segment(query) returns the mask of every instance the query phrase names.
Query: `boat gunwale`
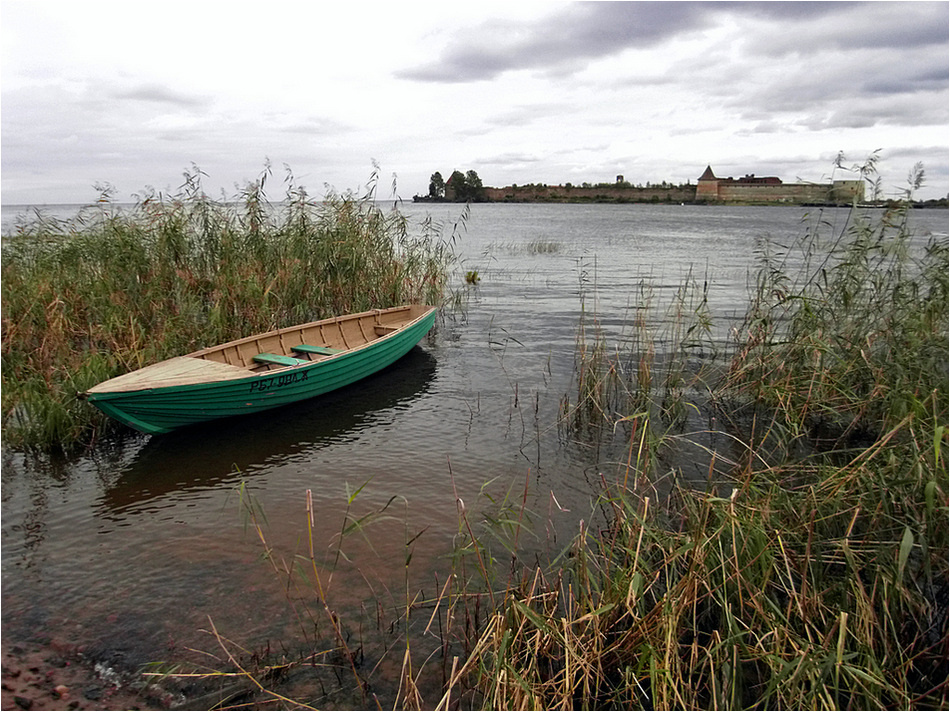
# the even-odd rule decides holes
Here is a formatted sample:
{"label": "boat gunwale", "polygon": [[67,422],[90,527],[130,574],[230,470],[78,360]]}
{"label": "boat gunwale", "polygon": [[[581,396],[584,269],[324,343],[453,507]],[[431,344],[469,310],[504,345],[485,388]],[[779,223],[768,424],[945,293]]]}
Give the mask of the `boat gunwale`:
{"label": "boat gunwale", "polygon": [[[184,355],[184,357],[201,358],[208,354],[234,347],[257,340],[268,338],[299,330],[360,319],[370,316],[378,316],[388,313],[395,313],[401,311],[411,311],[413,306],[419,306],[426,309],[421,315],[402,326],[398,331],[402,330],[429,313],[434,307],[426,305],[402,305],[381,309],[374,309],[352,314],[348,314],[285,327],[236,339],[225,343],[212,346]],[[345,353],[360,348],[366,344],[341,351]],[[372,343],[378,340],[373,340],[366,343]]]}
{"label": "boat gunwale", "polygon": [[[385,309],[377,309],[290,326],[264,333],[249,336],[180,356],[176,356],[106,380],[81,394],[86,400],[93,401],[129,397],[144,393],[170,389],[185,391],[218,386],[224,384],[237,384],[267,378],[297,370],[309,370],[329,363],[397,338],[437,309],[431,305],[404,305]],[[112,382],[143,370],[181,359],[190,359],[224,366],[232,366],[212,359],[203,358],[202,355],[256,340],[312,327],[402,311],[410,312],[414,306],[422,307],[422,314],[390,332],[356,346],[311,361],[255,372],[248,367],[233,365],[232,367],[246,373],[228,378],[214,378],[188,383],[149,384],[145,382],[138,386],[112,390],[95,390]]]}

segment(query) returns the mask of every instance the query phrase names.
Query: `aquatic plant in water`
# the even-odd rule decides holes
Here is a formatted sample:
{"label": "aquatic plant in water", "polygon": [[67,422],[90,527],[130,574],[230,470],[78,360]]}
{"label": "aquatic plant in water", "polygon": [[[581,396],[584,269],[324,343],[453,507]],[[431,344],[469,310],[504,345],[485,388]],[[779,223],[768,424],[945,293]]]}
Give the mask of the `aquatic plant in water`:
{"label": "aquatic plant in water", "polygon": [[[691,280],[658,312],[649,285],[640,286],[634,332],[613,348],[589,314],[578,335],[577,397],[565,398],[564,427],[573,438],[597,436],[606,429],[628,438],[628,458],[604,474],[592,514],[578,522],[577,536],[545,565],[518,557],[519,541],[529,531],[528,490],[507,493],[482,519],[457,496],[459,527],[451,574],[436,582],[435,595],[417,596],[407,581],[412,548],[420,533],[405,525],[407,583],[393,642],[395,707],[722,709],[750,708],[947,708],[948,487],[947,472],[948,253],[945,239],[915,249],[903,207],[880,214],[852,215],[845,226],[828,223],[822,214],[812,215],[803,238],[784,249],[766,243],[750,305],[724,367],[708,371],[696,366],[709,330],[705,288]],[[687,432],[676,401],[691,407],[683,391],[703,387],[729,448],[705,449],[708,487],[689,486],[661,454],[700,434]],[[369,694],[372,673],[385,667],[378,659],[369,672],[359,669],[347,627],[326,607],[326,620],[364,701],[380,702]],[[314,587],[314,602],[327,606],[325,584],[340,558],[317,568],[312,548],[280,574]],[[349,494],[337,546],[392,504],[357,515],[352,507],[361,489]],[[442,683],[436,699],[420,682],[428,669]],[[269,700],[287,701],[256,683]],[[672,482],[665,493],[657,487],[660,477]]]}
{"label": "aquatic plant in water", "polygon": [[2,261],[3,342],[2,351],[3,433],[6,447],[65,450],[91,441],[111,426],[75,395],[103,380],[159,360],[243,336],[335,315],[412,302],[441,304],[453,255],[450,242],[429,223],[417,234],[411,233],[406,218],[395,209],[386,211],[375,202],[377,178],[375,171],[363,195],[333,194],[314,201],[288,171],[283,202],[270,204],[264,189],[271,172],[269,166],[231,202],[213,201],[204,193],[198,168],[188,172],[177,196],[148,192],[130,209],[119,209],[107,188],[98,203],[67,224],[53,224],[42,219],[20,225],[17,233],[4,239]]}
{"label": "aquatic plant in water", "polygon": [[[945,708],[948,702],[948,490],[947,471],[948,255],[945,237],[915,250],[905,205],[881,213],[850,216],[846,225],[830,225],[819,212],[800,241],[780,252],[766,245],[749,309],[726,372],[709,384],[711,401],[731,448],[708,452],[709,487],[697,491],[663,468],[662,449],[690,434],[673,430],[649,371],[658,365],[653,340],[639,339],[626,360],[635,364],[636,376],[623,372],[624,353],[608,348],[601,334],[579,336],[577,400],[563,409],[573,433],[598,421],[639,424],[626,430],[631,455],[603,485],[598,504],[602,525],[580,524],[576,539],[553,568],[516,578],[452,680],[474,680],[486,707],[505,708],[888,708]],[[671,492],[658,500],[657,478],[673,475]],[[678,372],[690,372],[681,351]],[[717,483],[730,483],[724,497]]]}

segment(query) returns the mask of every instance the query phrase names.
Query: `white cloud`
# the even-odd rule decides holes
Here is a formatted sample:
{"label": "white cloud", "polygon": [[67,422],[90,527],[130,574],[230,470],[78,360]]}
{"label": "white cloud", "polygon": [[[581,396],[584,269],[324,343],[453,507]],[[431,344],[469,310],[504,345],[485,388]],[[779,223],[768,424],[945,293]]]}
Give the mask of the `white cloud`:
{"label": "white cloud", "polygon": [[226,191],[259,175],[265,159],[289,165],[314,194],[326,183],[342,190],[363,185],[376,158],[385,174],[398,173],[402,195],[425,192],[431,172],[476,169],[486,184],[611,180],[619,172],[635,182],[695,179],[710,162],[741,172],[819,178],[837,151],[884,150],[881,165],[898,184],[917,160],[933,166],[925,193],[936,198],[947,194],[948,52],[947,3],[494,3],[460,6],[431,3],[392,3],[368,9],[278,0],[265,9],[249,2],[167,2],[159,6],[102,0],[98,3],[2,1],[2,202],[83,202],[94,197],[92,184],[108,180],[128,196],[148,185],[176,187],[193,162],[208,173],[209,192]]}

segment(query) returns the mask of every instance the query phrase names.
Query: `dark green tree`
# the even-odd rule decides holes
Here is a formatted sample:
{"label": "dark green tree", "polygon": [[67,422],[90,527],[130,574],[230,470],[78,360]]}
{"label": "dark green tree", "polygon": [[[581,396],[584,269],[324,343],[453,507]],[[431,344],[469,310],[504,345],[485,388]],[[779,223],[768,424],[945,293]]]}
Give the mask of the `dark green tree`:
{"label": "dark green tree", "polygon": [[446,197],[451,200],[456,200],[465,201],[467,193],[464,174],[460,171],[454,170],[446,183]]}
{"label": "dark green tree", "polygon": [[466,172],[466,184],[470,192],[471,199],[474,200],[480,198],[483,192],[483,185],[481,180],[477,173],[473,169]]}
{"label": "dark green tree", "polygon": [[436,171],[430,178],[429,189],[429,197],[439,199],[445,198],[445,183],[440,172]]}
{"label": "dark green tree", "polygon": [[485,200],[485,191],[481,180],[475,170],[469,170],[464,175],[461,171],[455,170],[445,184],[445,197],[449,200],[453,200],[461,202],[476,202]]}

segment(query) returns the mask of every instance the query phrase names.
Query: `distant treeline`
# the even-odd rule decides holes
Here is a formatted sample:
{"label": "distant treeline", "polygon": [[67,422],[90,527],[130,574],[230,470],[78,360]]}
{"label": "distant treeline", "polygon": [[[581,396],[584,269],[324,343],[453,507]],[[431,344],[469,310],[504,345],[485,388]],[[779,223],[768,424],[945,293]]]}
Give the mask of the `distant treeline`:
{"label": "distant treeline", "polygon": [[428,192],[425,196],[414,195],[415,202],[676,202],[695,202],[696,186],[690,183],[676,184],[664,181],[659,183],[632,184],[619,174],[615,182],[590,183],[586,182],[576,185],[569,183],[553,186],[541,183],[534,183],[497,188],[485,186],[475,170],[469,170],[464,173],[456,169],[446,181],[438,170],[430,178]]}

